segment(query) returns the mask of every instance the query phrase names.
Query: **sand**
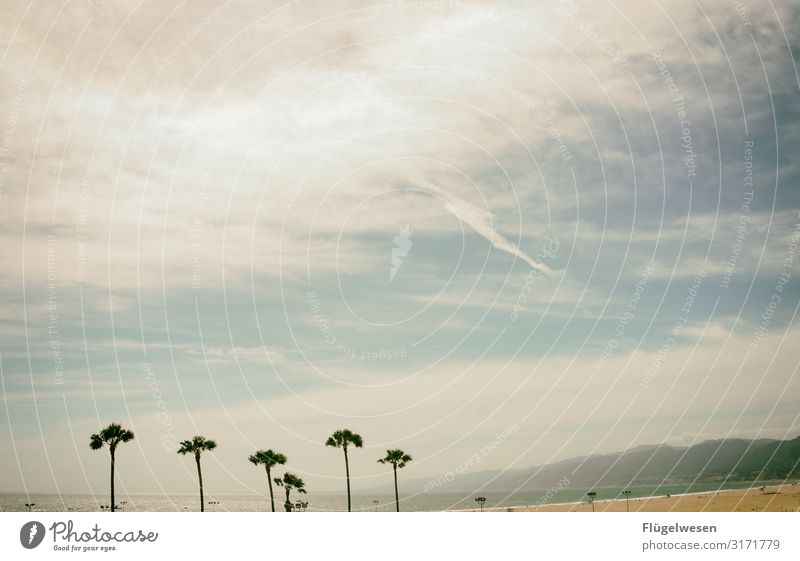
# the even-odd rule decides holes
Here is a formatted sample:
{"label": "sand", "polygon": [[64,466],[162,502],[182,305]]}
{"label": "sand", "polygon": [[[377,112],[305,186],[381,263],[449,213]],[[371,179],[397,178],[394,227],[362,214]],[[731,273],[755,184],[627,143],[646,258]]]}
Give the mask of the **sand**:
{"label": "sand", "polygon": [[[771,486],[763,488],[732,490],[692,494],[630,499],[629,504],[630,511],[653,512],[749,512],[753,511],[772,512],[800,512],[800,484]],[[571,503],[540,506],[527,506],[515,507],[513,511],[572,512],[592,512],[592,505],[585,503]],[[595,512],[626,512],[626,500],[599,500],[594,503]]]}

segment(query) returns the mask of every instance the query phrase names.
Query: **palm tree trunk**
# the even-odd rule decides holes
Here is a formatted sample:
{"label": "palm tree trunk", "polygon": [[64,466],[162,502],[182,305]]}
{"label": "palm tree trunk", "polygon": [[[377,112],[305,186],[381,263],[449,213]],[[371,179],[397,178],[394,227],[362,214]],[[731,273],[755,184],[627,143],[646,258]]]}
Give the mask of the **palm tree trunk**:
{"label": "palm tree trunk", "polygon": [[275,512],[275,504],[274,499],[272,482],[271,475],[269,467],[266,467],[266,474],[267,472],[269,490],[271,505],[272,512]]}
{"label": "palm tree trunk", "polygon": [[111,512],[115,512],[115,489],[114,485],[115,465],[115,451],[111,448],[111,458],[110,481],[110,508]]}
{"label": "palm tree trunk", "polygon": [[285,490],[286,490],[286,497],[285,508],[287,512],[291,512],[290,491],[291,489],[287,487]]}
{"label": "palm tree trunk", "polygon": [[204,512],[204,497],[202,475],[201,470],[200,459],[200,455],[196,453],[196,460],[198,476],[200,495],[200,500],[201,512]]}
{"label": "palm tree trunk", "polygon": [[395,495],[396,501],[396,511],[400,513],[399,504],[399,494],[398,490],[397,471],[397,466],[393,464],[394,478]]}
{"label": "palm tree trunk", "polygon": [[348,512],[351,512],[351,496],[350,483],[349,464],[348,455],[346,446],[343,447],[345,460],[346,470],[347,492]]}

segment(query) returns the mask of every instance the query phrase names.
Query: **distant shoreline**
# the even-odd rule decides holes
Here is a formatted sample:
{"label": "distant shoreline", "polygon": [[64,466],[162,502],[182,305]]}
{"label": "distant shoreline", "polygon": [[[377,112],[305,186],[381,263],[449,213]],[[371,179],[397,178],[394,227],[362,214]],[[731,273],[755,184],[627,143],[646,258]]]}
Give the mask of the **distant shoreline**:
{"label": "distant shoreline", "polygon": [[[659,509],[654,511],[688,511],[679,505],[689,498],[696,497],[708,499],[705,503],[713,503],[713,499],[721,496],[730,498],[739,496],[740,502],[754,498],[750,495],[761,497],[771,497],[762,501],[768,504],[776,496],[782,494],[786,497],[790,497],[794,511],[800,510],[800,483],[792,482],[755,485],[736,489],[725,489],[673,494],[667,494],[630,498],[611,498],[594,501],[594,507],[596,511],[616,511],[616,508],[609,508],[609,504],[615,507],[623,506],[627,501],[632,506],[631,511],[642,511],[642,508],[633,508],[654,501],[666,501],[671,503],[672,508]],[[591,511],[591,504],[587,501],[573,501],[561,503],[550,503],[542,505],[525,505],[484,508],[488,512],[503,512],[507,511],[522,512],[561,512],[574,511],[576,506]],[[471,508],[458,510],[473,512],[480,509]],[[757,507],[749,510],[762,510]],[[703,509],[709,511],[714,511],[710,509]]]}
{"label": "distant shoreline", "polygon": [[[740,492],[755,489],[790,486],[800,484],[800,480],[770,480],[757,482],[737,481],[727,482],[727,486],[742,483],[740,487],[726,487],[687,492],[664,492],[656,494],[634,495],[628,501],[674,497],[691,496],[730,492]],[[583,498],[576,500],[565,500],[559,501],[554,497],[550,501],[543,503],[529,503],[512,505],[492,506],[485,506],[483,511],[505,511],[509,509],[531,509],[591,504]],[[596,504],[607,503],[617,501],[625,502],[626,498],[618,496],[620,491],[625,488],[640,489],[647,486],[642,484],[633,484],[629,486],[618,486],[586,487],[587,491],[594,490],[600,493],[604,491],[610,491],[616,496],[594,500]],[[493,496],[501,493],[508,496],[516,492],[508,490],[498,491],[492,491],[474,491],[473,495],[487,494]],[[656,487],[685,486],[689,488],[699,484],[685,483],[687,484],[672,483],[658,485],[652,484]],[[465,512],[480,511],[479,507],[469,507],[469,508],[447,509],[456,512]],[[535,491],[545,491],[543,488]]]}

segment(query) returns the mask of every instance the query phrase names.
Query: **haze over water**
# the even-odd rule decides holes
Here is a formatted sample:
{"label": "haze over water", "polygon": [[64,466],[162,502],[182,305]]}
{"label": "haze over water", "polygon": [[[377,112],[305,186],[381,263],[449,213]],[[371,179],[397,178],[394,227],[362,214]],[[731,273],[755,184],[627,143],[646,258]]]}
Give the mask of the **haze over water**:
{"label": "haze over water", "polygon": [[[548,490],[533,490],[511,494],[498,492],[460,493],[423,493],[401,498],[401,511],[431,511],[476,509],[474,497],[479,495],[487,498],[484,508],[530,506],[539,504],[570,503],[585,500],[586,490],[562,489],[548,502],[543,502]],[[35,495],[1,494],[0,499],[0,511],[26,511],[25,503],[35,502],[34,511],[71,512],[100,511],[99,505],[108,505],[108,497],[103,495],[94,496],[82,494],[66,495]],[[181,494],[177,495],[136,495],[117,498],[122,511],[148,512],[199,511],[198,496]],[[631,498],[704,492],[726,489],[740,489],[755,486],[749,482],[731,482],[723,485],[715,483],[637,486],[627,487],[631,492]],[[207,512],[260,512],[269,510],[269,500],[263,497],[244,495],[228,495],[212,496],[206,495]],[[302,501],[308,501],[308,511],[346,511],[346,496],[335,494],[312,495],[302,496]],[[394,511],[394,497],[390,495],[357,495],[352,495],[353,511],[373,511],[377,508],[373,501],[378,499],[377,511]],[[594,488],[598,492],[597,501],[621,499],[623,488],[619,487]],[[276,510],[283,512],[282,497],[276,496]],[[218,501],[219,505],[209,505],[209,501]],[[120,501],[127,501],[124,507]]]}

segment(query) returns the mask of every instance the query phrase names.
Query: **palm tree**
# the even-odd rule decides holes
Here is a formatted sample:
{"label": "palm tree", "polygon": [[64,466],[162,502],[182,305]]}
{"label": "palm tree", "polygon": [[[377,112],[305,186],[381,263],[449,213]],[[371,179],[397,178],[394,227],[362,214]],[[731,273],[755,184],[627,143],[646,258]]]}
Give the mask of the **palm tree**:
{"label": "palm tree", "polygon": [[90,436],[90,448],[93,450],[98,450],[102,448],[104,444],[108,445],[110,451],[111,459],[110,486],[111,502],[110,511],[115,512],[115,488],[114,484],[115,474],[115,454],[117,445],[122,442],[127,442],[134,439],[134,433],[121,427],[119,423],[112,423],[98,433]]}
{"label": "palm tree", "polygon": [[262,463],[265,467],[268,481],[272,512],[275,512],[275,506],[271,475],[271,469],[277,465],[284,465],[287,461],[287,457],[283,454],[270,450],[260,450],[249,456],[249,461],[256,466]]}
{"label": "palm tree", "polygon": [[204,499],[203,484],[200,460],[202,451],[209,451],[215,449],[217,445],[215,441],[207,439],[203,436],[198,435],[189,440],[181,442],[181,447],[176,453],[183,455],[193,453],[196,461],[200,493],[200,500],[201,512],[204,512]]}
{"label": "palm tree", "polygon": [[352,432],[348,429],[336,430],[331,437],[330,436],[324,445],[343,449],[346,469],[347,490],[348,508],[349,513],[351,510],[350,474],[349,470],[348,447],[351,444],[358,448],[363,447],[363,441],[361,436]]}
{"label": "palm tree", "polygon": [[397,472],[398,468],[404,468],[408,462],[412,461],[413,458],[400,449],[387,450],[387,455],[383,458],[378,460],[378,463],[385,464],[392,464],[394,475],[394,483],[396,503],[396,511],[399,512],[399,498],[397,478]]}
{"label": "palm tree", "polygon": [[290,498],[290,493],[292,489],[296,489],[300,494],[306,494],[303,480],[299,477],[287,471],[282,478],[275,478],[274,480],[277,485],[284,487],[286,494],[286,501],[284,505],[287,512],[291,512],[293,507]]}

